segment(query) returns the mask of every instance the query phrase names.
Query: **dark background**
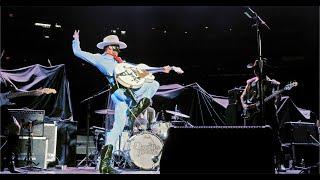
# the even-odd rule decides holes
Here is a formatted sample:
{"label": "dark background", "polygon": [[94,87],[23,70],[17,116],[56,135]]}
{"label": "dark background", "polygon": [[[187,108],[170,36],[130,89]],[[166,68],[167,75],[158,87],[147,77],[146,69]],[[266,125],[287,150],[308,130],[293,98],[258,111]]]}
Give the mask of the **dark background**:
{"label": "dark background", "polygon": [[[86,105],[79,102],[106,87],[107,81],[97,69],[74,56],[71,48],[72,36],[75,29],[80,29],[81,48],[86,51],[94,53],[103,52],[95,47],[105,36],[111,34],[111,30],[115,29],[120,39],[129,46],[120,55],[123,59],[135,63],[141,62],[153,66],[173,65],[179,66],[186,72],[182,75],[178,75],[172,72],[168,74],[158,74],[157,78],[160,84],[180,83],[185,85],[196,82],[211,94],[226,96],[229,89],[245,85],[246,80],[252,76],[252,72],[246,69],[246,65],[257,57],[256,30],[250,26],[254,23],[243,13],[248,9],[242,6],[107,6],[33,6],[26,7],[20,6],[1,6],[1,51],[6,50],[1,65],[5,69],[18,68],[38,63],[47,66],[49,58],[52,64],[65,64],[70,87],[74,118],[79,124],[80,129],[84,127],[86,118]],[[263,57],[268,58],[268,62],[273,68],[270,77],[276,79],[285,84],[293,80],[299,81],[298,87],[284,94],[290,96],[298,107],[312,110],[319,115],[319,8],[308,6],[251,6],[269,26],[272,30],[262,29],[262,51]],[[107,93],[94,100],[92,104],[92,110],[103,109],[106,103]],[[91,125],[102,125],[102,116],[91,113]],[[33,26],[36,22],[52,24],[50,29]],[[119,34],[120,30],[126,30],[126,35]],[[59,24],[63,28],[54,28],[54,24]],[[51,38],[44,38],[47,34]]]}

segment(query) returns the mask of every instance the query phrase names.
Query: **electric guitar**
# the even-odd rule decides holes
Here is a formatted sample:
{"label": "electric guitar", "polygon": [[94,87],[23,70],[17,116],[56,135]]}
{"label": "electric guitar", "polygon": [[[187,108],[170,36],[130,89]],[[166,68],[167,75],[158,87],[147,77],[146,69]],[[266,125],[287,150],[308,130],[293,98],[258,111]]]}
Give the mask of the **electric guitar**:
{"label": "electric guitar", "polygon": [[[164,68],[160,67],[150,67],[144,64],[132,65],[133,64],[124,63],[121,63],[117,64],[114,71],[115,75],[115,79],[122,85],[125,87],[134,89],[139,88],[146,82],[152,82],[155,78],[153,74],[153,73],[162,72]],[[184,73],[182,69],[180,67],[170,66],[171,69],[180,74]]]}
{"label": "electric guitar", "polygon": [[56,90],[55,89],[47,88],[40,88],[35,90],[24,92],[12,92],[0,93],[0,106],[7,105],[11,105],[10,99],[18,97],[27,96],[39,96],[43,94],[51,94],[51,93],[55,94],[56,92]]}
{"label": "electric guitar", "polygon": [[[258,102],[250,104],[249,105],[255,104],[254,108],[247,108],[243,109],[243,112],[241,116],[246,120],[249,120],[254,116],[262,110],[260,110],[260,106],[261,104],[259,100]],[[291,90],[294,87],[298,85],[298,83],[297,82],[294,82],[287,84],[283,89],[276,91],[271,95],[265,98],[263,102],[265,103],[269,101],[278,95],[285,91]]]}

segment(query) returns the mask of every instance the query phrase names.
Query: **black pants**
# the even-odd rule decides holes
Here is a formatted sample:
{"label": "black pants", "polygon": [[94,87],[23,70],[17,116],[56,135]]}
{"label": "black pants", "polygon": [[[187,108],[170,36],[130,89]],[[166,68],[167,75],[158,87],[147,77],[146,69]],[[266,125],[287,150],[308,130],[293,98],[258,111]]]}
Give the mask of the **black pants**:
{"label": "black pants", "polygon": [[282,147],[282,145],[279,132],[279,124],[278,117],[276,111],[276,107],[275,109],[274,105],[270,105],[266,107],[265,108],[263,119],[261,119],[261,114],[257,114],[252,118],[248,124],[248,125],[257,126],[261,126],[268,125],[272,128],[273,142],[273,151],[274,155],[276,158],[276,163],[277,165],[285,163],[284,162],[284,155]]}
{"label": "black pants", "polygon": [[[4,167],[8,165],[13,159],[16,163],[17,162],[18,152],[19,132],[18,134],[17,129],[19,129],[15,124],[13,118],[9,113],[8,108],[7,106],[2,106],[1,109],[1,135],[6,138],[4,138],[2,144],[0,145],[4,145],[2,149],[1,150],[1,159],[2,163],[1,167],[2,171]],[[3,144],[6,143],[5,145]]]}

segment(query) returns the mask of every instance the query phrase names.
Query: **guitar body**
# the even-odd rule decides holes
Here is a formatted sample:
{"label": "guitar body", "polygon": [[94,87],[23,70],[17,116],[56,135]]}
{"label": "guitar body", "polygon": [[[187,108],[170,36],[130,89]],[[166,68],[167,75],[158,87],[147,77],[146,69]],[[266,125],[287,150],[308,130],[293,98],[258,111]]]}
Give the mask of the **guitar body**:
{"label": "guitar body", "polygon": [[[243,113],[241,115],[246,121],[249,120],[253,119],[261,110],[259,109],[261,104],[259,103],[261,102],[256,102],[254,108],[251,108],[243,109]],[[292,88],[297,86],[298,84],[297,82],[293,82],[288,84],[284,87],[284,88],[280,90],[275,92],[271,95],[267,97],[264,99],[264,103],[266,103],[272,99],[276,96],[280,94],[285,91],[291,90]],[[247,104],[250,105],[252,104]]]}
{"label": "guitar body", "polygon": [[244,120],[248,121],[252,120],[255,116],[259,114],[260,110],[259,107],[255,107],[257,108],[245,109],[243,109],[243,113],[241,115],[243,119],[244,117]]}
{"label": "guitar body", "polygon": [[152,82],[155,78],[152,74],[145,70],[143,70],[148,68],[148,66],[144,64],[141,64],[137,65],[137,66],[125,63],[120,63],[118,64],[117,64],[114,70],[116,80],[122,85],[125,87],[135,89],[139,88],[146,82]]}

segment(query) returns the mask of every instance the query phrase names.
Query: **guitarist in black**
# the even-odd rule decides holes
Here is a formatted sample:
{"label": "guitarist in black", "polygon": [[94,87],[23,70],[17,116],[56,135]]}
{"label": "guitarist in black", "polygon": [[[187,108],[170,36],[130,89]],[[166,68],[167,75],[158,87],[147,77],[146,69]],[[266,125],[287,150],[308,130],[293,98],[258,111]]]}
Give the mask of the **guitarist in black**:
{"label": "guitarist in black", "polygon": [[[6,145],[5,146],[1,145],[1,153],[4,153],[2,157],[2,158],[6,157],[6,160],[1,159],[1,162],[6,163],[8,168],[11,173],[18,173],[20,172],[15,169],[15,164],[17,157],[17,144],[19,139],[20,129],[21,129],[20,125],[16,119],[9,114],[8,108],[12,108],[13,103],[4,100],[5,97],[1,97],[0,107],[1,109],[1,135],[3,135],[7,137]],[[13,89],[15,89],[9,80],[6,80],[1,74],[1,70],[0,73],[0,80],[1,86],[0,90],[1,96]],[[1,164],[1,170],[5,169],[4,168],[3,164]],[[5,152],[4,149],[2,149],[6,147],[7,149]]]}
{"label": "guitarist in black", "polygon": [[[276,167],[278,172],[284,172],[285,170],[283,165],[284,157],[280,139],[279,134],[279,123],[277,115],[277,110],[276,103],[278,102],[279,96],[276,97],[268,101],[263,103],[264,104],[263,115],[264,119],[262,122],[261,118],[261,107],[257,107],[257,103],[258,103],[260,99],[259,88],[259,70],[258,61],[256,61],[247,65],[247,68],[254,70],[255,77],[247,80],[247,84],[240,98],[244,113],[243,113],[245,125],[253,126],[257,126],[270,125],[272,129],[273,135],[275,159],[276,159]],[[265,95],[262,97],[267,97],[271,95],[276,91],[279,90],[279,85],[281,84],[277,80],[271,79],[265,74],[261,74],[262,80],[262,93]],[[264,72],[267,70],[265,67]]]}

